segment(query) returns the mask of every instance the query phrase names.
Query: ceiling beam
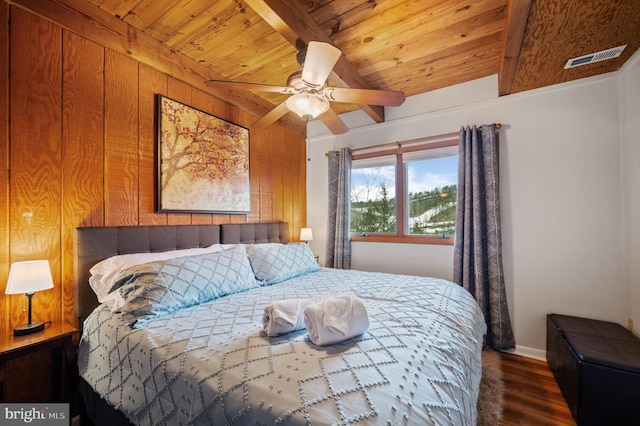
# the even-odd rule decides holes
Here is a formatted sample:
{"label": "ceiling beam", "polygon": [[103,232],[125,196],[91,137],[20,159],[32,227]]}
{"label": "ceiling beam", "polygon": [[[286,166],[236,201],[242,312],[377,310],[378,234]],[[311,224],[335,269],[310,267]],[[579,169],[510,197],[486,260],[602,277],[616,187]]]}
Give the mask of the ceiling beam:
{"label": "ceiling beam", "polygon": [[[265,99],[250,92],[240,94],[227,89],[214,89],[204,84],[207,79],[223,79],[223,77],[201,64],[172,49],[125,22],[118,19],[85,0],[51,0],[43,1],[21,0],[6,0],[9,4],[25,10],[116,52],[127,55],[140,62],[150,66],[157,70],[182,81],[204,92],[208,93],[245,111],[258,116],[264,115],[273,109],[273,104]],[[306,136],[306,123],[295,117],[285,117],[281,120],[283,125],[296,134]]]}
{"label": "ceiling beam", "polygon": [[[299,49],[307,45],[311,41],[320,41],[333,44],[331,40],[303,7],[299,1],[281,0],[244,0],[250,7],[289,42]],[[352,64],[342,54],[333,69],[332,77],[345,87],[365,89],[372,89]],[[375,105],[361,105],[362,109],[375,121],[379,123],[384,121],[384,107]]]}
{"label": "ceiling beam", "polygon": [[507,24],[505,25],[503,54],[501,59],[499,73],[499,96],[510,94],[517,68],[522,43],[531,5],[532,0],[509,0],[507,11]]}

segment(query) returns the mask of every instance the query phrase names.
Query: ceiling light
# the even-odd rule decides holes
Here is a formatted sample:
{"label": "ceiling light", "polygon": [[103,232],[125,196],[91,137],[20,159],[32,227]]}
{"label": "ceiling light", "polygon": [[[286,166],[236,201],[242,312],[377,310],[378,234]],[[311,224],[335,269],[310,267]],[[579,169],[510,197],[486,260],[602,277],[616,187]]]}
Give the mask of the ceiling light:
{"label": "ceiling light", "polygon": [[307,92],[303,92],[292,96],[287,99],[286,104],[287,108],[298,115],[303,119],[308,121],[326,112],[330,106],[328,100],[322,96],[317,94]]}

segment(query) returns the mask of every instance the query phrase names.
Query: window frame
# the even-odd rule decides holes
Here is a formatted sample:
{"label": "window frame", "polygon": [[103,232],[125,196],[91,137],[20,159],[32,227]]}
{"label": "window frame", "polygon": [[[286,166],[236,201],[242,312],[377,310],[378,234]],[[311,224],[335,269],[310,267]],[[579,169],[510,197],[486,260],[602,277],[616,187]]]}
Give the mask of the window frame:
{"label": "window frame", "polygon": [[350,232],[351,241],[360,242],[397,243],[429,244],[436,245],[454,245],[454,236],[446,237],[431,235],[412,235],[407,231],[406,204],[406,181],[405,164],[402,158],[402,154],[411,152],[457,146],[459,145],[459,137],[448,140],[430,143],[413,144],[406,146],[398,144],[396,148],[378,150],[367,152],[360,154],[352,154],[352,161],[391,155],[396,155],[395,183],[396,211],[396,233],[379,233],[363,235],[357,232]]}

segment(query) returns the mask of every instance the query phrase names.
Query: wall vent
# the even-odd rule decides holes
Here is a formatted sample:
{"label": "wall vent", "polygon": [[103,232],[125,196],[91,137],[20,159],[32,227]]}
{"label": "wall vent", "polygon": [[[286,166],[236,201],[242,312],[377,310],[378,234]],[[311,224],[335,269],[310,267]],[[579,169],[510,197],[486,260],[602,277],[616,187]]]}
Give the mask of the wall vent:
{"label": "wall vent", "polygon": [[580,66],[592,63],[615,58],[618,57],[627,46],[627,45],[620,46],[608,49],[590,54],[574,58],[568,60],[564,68],[566,69]]}

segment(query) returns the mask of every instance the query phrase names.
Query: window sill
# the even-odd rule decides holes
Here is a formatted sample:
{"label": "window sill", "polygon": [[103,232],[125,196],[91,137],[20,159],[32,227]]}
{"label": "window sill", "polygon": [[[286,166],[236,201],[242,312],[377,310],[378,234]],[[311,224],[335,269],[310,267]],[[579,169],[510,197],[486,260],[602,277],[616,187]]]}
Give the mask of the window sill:
{"label": "window sill", "polygon": [[454,245],[454,237],[443,238],[436,236],[410,236],[400,237],[395,235],[371,234],[365,236],[355,233],[351,233],[351,241],[356,242],[394,243],[421,244],[444,245]]}

